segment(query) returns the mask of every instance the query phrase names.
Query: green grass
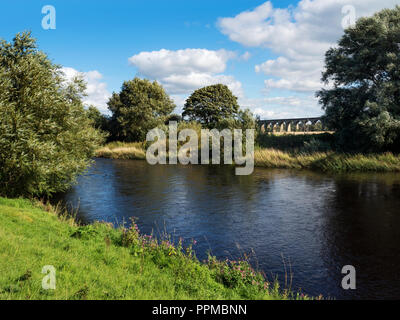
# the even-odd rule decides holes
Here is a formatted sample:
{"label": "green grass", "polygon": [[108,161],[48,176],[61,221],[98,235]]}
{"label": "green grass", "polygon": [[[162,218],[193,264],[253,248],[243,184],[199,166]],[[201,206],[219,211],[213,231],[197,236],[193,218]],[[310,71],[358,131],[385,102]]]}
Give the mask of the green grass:
{"label": "green grass", "polygon": [[373,154],[350,154],[330,152],[296,153],[285,152],[272,149],[257,149],[255,152],[255,166],[260,167],[290,169],[308,169],[326,172],[334,172],[338,173],[343,172],[400,172],[400,157],[391,153]]}
{"label": "green grass", "polygon": [[[208,262],[202,263],[195,258],[191,247],[172,246],[168,240],[158,241],[148,236],[141,236],[136,229],[116,229],[108,224],[101,223],[85,226],[77,226],[72,219],[58,216],[51,207],[39,203],[21,199],[11,200],[0,197],[0,299],[157,299],[272,299],[307,298],[298,295],[294,296],[286,291],[277,289],[279,285],[266,282],[260,273],[254,271],[246,261],[234,262],[220,262],[212,258]],[[43,290],[41,284],[43,277],[42,268],[48,264],[56,268],[56,290]]]}

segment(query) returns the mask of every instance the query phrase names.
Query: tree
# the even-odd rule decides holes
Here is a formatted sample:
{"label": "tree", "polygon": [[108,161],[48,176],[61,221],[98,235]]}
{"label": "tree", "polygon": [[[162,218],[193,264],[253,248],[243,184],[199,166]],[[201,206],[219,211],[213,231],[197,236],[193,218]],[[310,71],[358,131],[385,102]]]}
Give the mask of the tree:
{"label": "tree", "polygon": [[172,114],[168,116],[165,121],[165,125],[168,125],[170,121],[171,122],[175,122],[179,123],[182,122],[182,116],[177,114]]}
{"label": "tree", "polygon": [[86,111],[87,112],[87,116],[91,121],[92,119],[92,125],[97,129],[101,130],[105,132],[109,131],[108,124],[109,120],[107,116],[103,115],[96,107],[91,105]]}
{"label": "tree", "polygon": [[217,127],[220,122],[225,119],[232,119],[239,113],[239,106],[237,101],[237,97],[235,97],[226,85],[218,84],[209,86],[196,90],[187,100],[184,106],[183,118],[187,117],[191,121],[197,121],[207,128],[211,129]]}
{"label": "tree", "polygon": [[244,131],[247,129],[256,129],[257,125],[257,122],[255,117],[249,109],[244,109],[246,110],[239,109],[235,117],[226,118],[221,120],[216,127],[216,128],[220,130],[227,129],[240,129]]}
{"label": "tree", "polygon": [[17,196],[50,194],[61,191],[65,191],[74,181],[76,176],[84,171],[88,165],[96,147],[102,140],[101,134],[93,128],[82,105],[81,99],[85,89],[85,84],[81,78],[76,78],[67,83],[59,66],[53,64],[44,53],[37,49],[36,42],[31,36],[30,32],[18,33],[11,43],[1,40],[0,47],[0,195],[13,197]]}
{"label": "tree", "polygon": [[392,10],[386,9],[371,17],[359,19],[354,27],[348,28],[338,43],[338,47],[330,49],[326,54],[326,68],[321,79],[327,83],[333,81],[333,88],[319,91],[317,95],[325,111],[325,117],[324,121],[329,127],[337,132],[339,144],[345,149],[367,151],[398,150],[400,145],[400,6]]}
{"label": "tree", "polygon": [[113,93],[108,103],[109,109],[112,113],[111,128],[114,139],[130,142],[144,141],[149,130],[164,124],[167,117],[176,107],[161,85],[156,82],[151,82],[144,79],[135,78],[134,80],[124,82],[120,93]]}

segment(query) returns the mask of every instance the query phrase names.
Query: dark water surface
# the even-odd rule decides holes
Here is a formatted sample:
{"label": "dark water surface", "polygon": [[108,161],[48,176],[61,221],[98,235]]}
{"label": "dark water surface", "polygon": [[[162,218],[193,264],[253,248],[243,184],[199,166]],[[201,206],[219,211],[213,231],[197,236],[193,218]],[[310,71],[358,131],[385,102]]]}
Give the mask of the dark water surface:
{"label": "dark water surface", "polygon": [[[285,265],[287,275],[292,269],[294,290],[300,288],[307,294],[344,299],[392,299],[400,297],[400,174],[356,174],[336,176],[300,171],[256,169],[252,176],[236,177],[233,169],[228,167],[196,166],[151,166],[143,161],[132,161],[97,159],[95,164],[86,175],[80,177],[78,185],[63,196],[63,200],[75,206],[79,205],[79,218],[85,222],[102,220],[119,224],[133,216],[138,218],[138,225],[142,232],[159,234],[165,230],[177,238],[182,237],[188,241],[194,238],[197,242],[195,249],[198,258],[204,259],[208,250],[220,258],[236,258],[244,252],[255,251],[259,268],[271,279],[274,274],[284,283]],[[354,265],[357,272],[357,290],[344,291],[341,287],[341,270],[344,265]]]}

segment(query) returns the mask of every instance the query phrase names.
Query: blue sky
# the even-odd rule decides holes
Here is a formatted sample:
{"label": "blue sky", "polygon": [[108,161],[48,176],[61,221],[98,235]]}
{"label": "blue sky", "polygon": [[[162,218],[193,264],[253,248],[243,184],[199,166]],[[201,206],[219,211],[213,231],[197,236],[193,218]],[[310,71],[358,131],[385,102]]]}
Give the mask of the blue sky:
{"label": "blue sky", "polygon": [[[106,113],[106,101],[111,92],[118,91],[123,81],[131,79],[137,75],[161,82],[177,103],[179,112],[187,96],[198,87],[219,82],[227,84],[238,97],[241,105],[249,108],[263,118],[299,117],[320,115],[321,111],[314,97],[315,90],[321,87],[319,80],[323,65],[323,56],[326,49],[333,45],[342,33],[343,7],[349,4],[353,6],[357,17],[367,15],[385,7],[394,7],[397,1],[389,0],[305,0],[301,1],[205,0],[94,1],[36,0],[3,0],[0,4],[3,18],[0,22],[0,37],[10,41],[18,31],[31,30],[41,50],[45,51],[54,62],[65,67],[67,76],[82,71],[88,82],[88,103],[93,103]],[[42,29],[42,9],[43,5],[52,5],[56,10],[56,30],[46,30]]]}

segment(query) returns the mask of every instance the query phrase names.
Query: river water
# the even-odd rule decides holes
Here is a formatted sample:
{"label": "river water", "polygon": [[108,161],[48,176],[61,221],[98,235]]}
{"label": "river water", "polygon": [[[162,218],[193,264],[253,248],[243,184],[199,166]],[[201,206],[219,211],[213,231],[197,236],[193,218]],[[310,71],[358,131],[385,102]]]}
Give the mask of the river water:
{"label": "river water", "polygon": [[[278,278],[283,287],[287,276],[286,285],[310,295],[320,295],[340,299],[400,299],[400,174],[363,174],[329,175],[305,171],[273,170],[257,168],[251,176],[235,176],[233,168],[221,166],[150,166],[144,161],[98,159],[87,173],[79,178],[78,185],[61,197],[64,202],[79,208],[78,219],[88,223],[98,219],[119,225],[133,217],[138,218],[138,226],[143,233],[159,235],[166,231],[176,239],[183,237],[186,242],[197,240],[194,248],[199,259],[206,259],[208,251],[220,258],[234,259],[252,252],[252,263],[265,273],[269,281]],[[356,290],[345,290],[340,286],[344,275],[341,271],[344,265],[353,265],[356,270]]]}

